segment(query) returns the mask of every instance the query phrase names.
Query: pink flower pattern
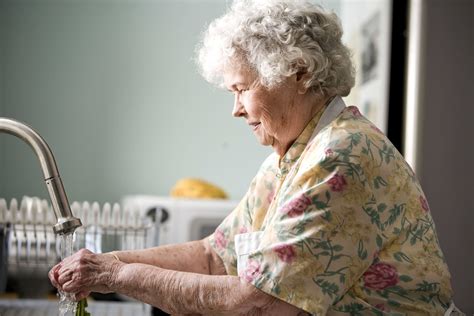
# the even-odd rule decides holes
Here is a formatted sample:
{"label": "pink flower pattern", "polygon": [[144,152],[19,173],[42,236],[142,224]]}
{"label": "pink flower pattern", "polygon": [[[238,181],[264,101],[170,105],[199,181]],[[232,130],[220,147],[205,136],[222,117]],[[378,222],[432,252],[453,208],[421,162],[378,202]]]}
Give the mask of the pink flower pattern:
{"label": "pink flower pattern", "polygon": [[300,216],[311,203],[311,201],[308,197],[303,194],[301,194],[296,198],[286,203],[280,210],[283,213],[288,215],[289,217],[293,217]]}
{"label": "pink flower pattern", "polygon": [[332,155],[334,153],[332,149],[331,148],[327,148],[325,151],[325,155],[328,156]]}
{"label": "pink flower pattern", "polygon": [[343,191],[347,183],[344,176],[339,174],[340,173],[336,173],[328,182],[330,186],[332,191],[339,192]]}
{"label": "pink flower pattern", "polygon": [[281,260],[286,263],[291,263],[296,256],[296,253],[293,246],[289,244],[281,244],[274,247],[274,250],[279,258]]}
{"label": "pink flower pattern", "polygon": [[419,198],[422,209],[426,212],[429,212],[430,210],[427,200],[422,196],[419,197]]}
{"label": "pink flower pattern", "polygon": [[248,231],[247,227],[243,226],[245,227],[242,227],[239,229],[239,233],[242,234],[249,232]]}
{"label": "pink flower pattern", "polygon": [[377,262],[379,263],[372,264],[363,275],[364,282],[364,286],[371,289],[380,290],[384,289],[388,287],[395,286],[399,281],[398,273],[395,267],[387,263]]}
{"label": "pink flower pattern", "polygon": [[355,117],[359,117],[362,116],[362,115],[359,110],[356,106],[349,106],[348,109]]}
{"label": "pink flower pattern", "polygon": [[239,276],[249,283],[256,279],[257,278],[262,275],[261,267],[259,262],[255,260],[249,260],[247,263],[246,269],[244,271],[243,270]]}
{"label": "pink flower pattern", "polygon": [[223,249],[225,248],[227,244],[227,240],[226,239],[223,231],[219,229],[217,229],[214,234],[215,242],[215,243],[218,248]]}
{"label": "pink flower pattern", "polygon": [[390,308],[389,310],[384,304],[380,303],[378,304],[376,304],[375,307],[376,308],[381,311],[386,312],[390,312]]}
{"label": "pink flower pattern", "polygon": [[267,202],[270,204],[271,203],[273,199],[275,194],[275,190],[273,189],[272,189],[267,196]]}

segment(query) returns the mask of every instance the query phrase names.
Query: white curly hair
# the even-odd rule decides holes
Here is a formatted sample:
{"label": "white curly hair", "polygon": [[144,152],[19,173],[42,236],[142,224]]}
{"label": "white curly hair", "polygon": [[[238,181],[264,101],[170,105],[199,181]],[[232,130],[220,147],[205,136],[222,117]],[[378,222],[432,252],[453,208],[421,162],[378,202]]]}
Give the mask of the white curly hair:
{"label": "white curly hair", "polygon": [[204,79],[223,88],[223,75],[225,67],[245,65],[256,71],[262,85],[269,88],[278,85],[285,78],[297,73],[307,73],[306,87],[319,94],[326,96],[340,95],[347,96],[355,83],[355,72],[352,64],[350,51],[341,41],[342,29],[339,19],[334,13],[327,12],[321,7],[304,0],[235,0],[226,14],[212,22],[205,32],[197,52],[197,61]]}

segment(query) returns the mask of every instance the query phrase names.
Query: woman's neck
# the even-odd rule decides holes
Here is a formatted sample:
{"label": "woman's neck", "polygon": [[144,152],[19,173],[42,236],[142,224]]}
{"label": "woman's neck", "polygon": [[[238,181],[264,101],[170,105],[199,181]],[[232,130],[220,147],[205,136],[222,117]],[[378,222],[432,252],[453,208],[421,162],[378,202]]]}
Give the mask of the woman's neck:
{"label": "woman's neck", "polygon": [[[313,97],[305,104],[301,104],[300,111],[295,111],[294,115],[296,116],[294,120],[292,125],[296,127],[293,132],[288,141],[283,144],[281,143],[275,143],[278,141],[274,138],[274,144],[272,144],[273,149],[280,157],[284,156],[292,145],[301,134],[309,123],[319,112],[324,110],[334,97],[322,97],[313,95]],[[292,131],[287,131],[290,133]]]}

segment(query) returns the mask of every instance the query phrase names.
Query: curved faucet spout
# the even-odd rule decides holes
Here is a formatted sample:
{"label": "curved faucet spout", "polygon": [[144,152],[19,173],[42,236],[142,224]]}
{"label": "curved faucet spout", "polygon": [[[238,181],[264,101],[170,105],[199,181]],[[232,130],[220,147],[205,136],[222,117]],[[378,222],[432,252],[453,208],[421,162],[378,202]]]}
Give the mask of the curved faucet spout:
{"label": "curved faucet spout", "polygon": [[53,227],[55,234],[63,234],[72,233],[78,227],[82,225],[81,221],[72,214],[70,207],[57,167],[54,157],[48,145],[40,135],[29,126],[16,120],[0,117],[0,133],[3,132],[16,136],[24,141],[31,146],[39,160],[44,177],[45,182],[50,196],[53,209],[58,222]]}

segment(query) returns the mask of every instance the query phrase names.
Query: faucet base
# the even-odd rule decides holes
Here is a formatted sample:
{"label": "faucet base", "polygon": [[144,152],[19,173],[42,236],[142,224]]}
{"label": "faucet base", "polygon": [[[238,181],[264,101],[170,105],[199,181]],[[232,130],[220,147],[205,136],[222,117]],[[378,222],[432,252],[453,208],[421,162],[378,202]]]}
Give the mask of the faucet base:
{"label": "faucet base", "polygon": [[55,234],[64,235],[74,232],[74,230],[78,227],[82,226],[80,219],[73,217],[69,217],[71,218],[60,219],[60,221],[53,226],[53,230]]}

